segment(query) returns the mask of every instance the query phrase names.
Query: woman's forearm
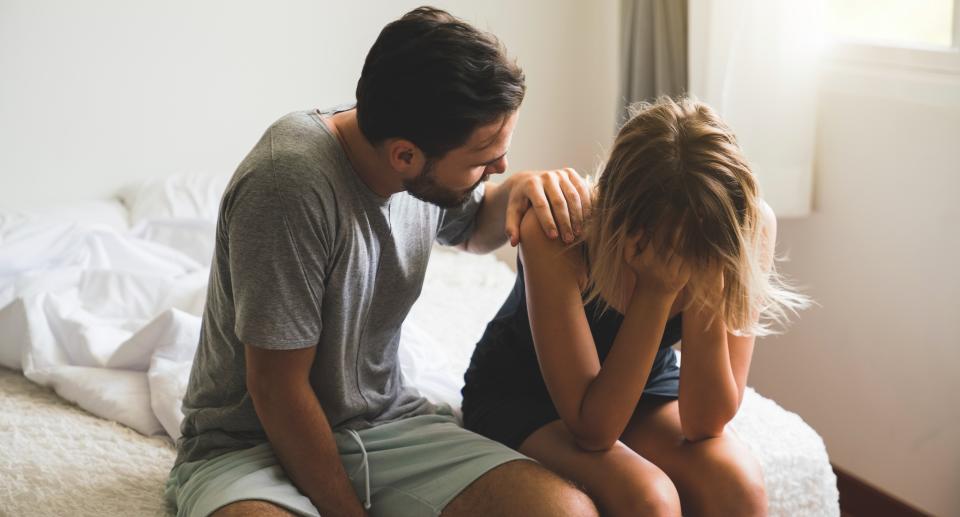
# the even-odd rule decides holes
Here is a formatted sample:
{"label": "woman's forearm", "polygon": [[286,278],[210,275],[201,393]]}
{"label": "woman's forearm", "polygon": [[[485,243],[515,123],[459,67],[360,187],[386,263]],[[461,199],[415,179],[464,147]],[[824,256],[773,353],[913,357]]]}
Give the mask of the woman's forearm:
{"label": "woman's forearm", "polygon": [[580,408],[578,429],[573,430],[580,446],[592,450],[602,450],[611,447],[621,435],[632,417],[645,386],[657,352],[675,295],[666,294],[660,295],[643,294],[634,296],[629,305],[620,329],[598,375],[589,385],[584,395]]}
{"label": "woman's forearm", "polygon": [[707,326],[711,316],[701,309],[693,308],[684,312],[682,348],[683,352],[679,392],[679,409],[682,432],[688,440],[695,441],[721,435],[726,424],[736,415],[740,401],[740,392],[732,370],[725,324],[717,317]]}

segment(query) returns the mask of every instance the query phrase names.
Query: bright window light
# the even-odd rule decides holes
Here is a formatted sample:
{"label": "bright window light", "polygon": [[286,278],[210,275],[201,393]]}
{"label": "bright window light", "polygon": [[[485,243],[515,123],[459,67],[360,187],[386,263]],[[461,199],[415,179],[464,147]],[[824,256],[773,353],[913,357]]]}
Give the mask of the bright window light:
{"label": "bright window light", "polygon": [[954,42],[955,0],[827,0],[827,28],[837,39],[878,45],[947,48],[956,46],[959,42]]}

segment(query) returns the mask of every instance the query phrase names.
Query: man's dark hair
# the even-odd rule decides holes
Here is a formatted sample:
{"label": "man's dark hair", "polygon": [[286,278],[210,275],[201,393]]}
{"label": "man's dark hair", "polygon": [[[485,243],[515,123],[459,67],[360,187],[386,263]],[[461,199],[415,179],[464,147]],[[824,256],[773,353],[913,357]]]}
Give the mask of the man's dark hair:
{"label": "man's dark hair", "polygon": [[519,108],[525,93],[524,75],[521,69],[506,57],[504,48],[492,34],[482,32],[442,10],[430,7],[419,7],[386,26],[368,53],[356,90],[358,124],[365,137],[375,145],[389,138],[409,139],[430,158],[441,157],[454,148],[463,145],[477,127],[491,123]]}

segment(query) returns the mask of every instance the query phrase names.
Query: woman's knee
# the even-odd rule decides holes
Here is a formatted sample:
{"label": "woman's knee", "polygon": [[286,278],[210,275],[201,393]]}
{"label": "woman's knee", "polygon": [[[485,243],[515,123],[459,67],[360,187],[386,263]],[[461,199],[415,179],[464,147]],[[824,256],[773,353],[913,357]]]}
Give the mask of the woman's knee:
{"label": "woman's knee", "polygon": [[760,468],[752,457],[744,461],[734,462],[727,467],[729,483],[726,494],[719,494],[718,498],[724,498],[728,500],[726,507],[731,509],[732,514],[747,516],[757,516],[766,515],[768,502],[766,492],[765,482]]}
{"label": "woman's knee", "polygon": [[666,474],[657,470],[648,469],[637,475],[611,481],[610,485],[603,504],[605,514],[617,516],[625,515],[679,516],[681,512],[679,495],[673,483]]}
{"label": "woman's knee", "polygon": [[749,451],[741,447],[718,447],[706,458],[708,465],[702,470],[709,479],[704,479],[698,484],[703,490],[704,507],[716,509],[716,515],[735,515],[752,516],[767,515],[767,494],[762,469],[757,461]]}

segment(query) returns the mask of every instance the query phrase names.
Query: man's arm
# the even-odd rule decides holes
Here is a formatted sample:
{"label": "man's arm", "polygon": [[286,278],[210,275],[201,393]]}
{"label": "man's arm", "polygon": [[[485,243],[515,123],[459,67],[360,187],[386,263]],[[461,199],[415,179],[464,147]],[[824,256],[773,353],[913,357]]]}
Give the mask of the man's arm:
{"label": "man's arm", "polygon": [[311,501],[322,515],[362,516],[366,515],[346,474],[338,452],[331,427],[309,382],[309,372],[316,353],[316,347],[288,350],[269,350],[245,345],[246,383],[256,411],[282,467],[292,481]]}
{"label": "man's arm", "polygon": [[580,234],[584,218],[589,212],[591,198],[588,184],[572,168],[551,171],[527,171],[515,173],[499,184],[487,183],[482,204],[476,215],[475,228],[470,238],[458,247],[472,253],[486,253],[497,249],[509,240],[512,247],[520,243],[520,222],[528,209],[533,209],[545,234],[553,240],[562,234],[565,242],[571,242],[575,236]]}

